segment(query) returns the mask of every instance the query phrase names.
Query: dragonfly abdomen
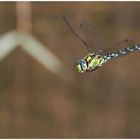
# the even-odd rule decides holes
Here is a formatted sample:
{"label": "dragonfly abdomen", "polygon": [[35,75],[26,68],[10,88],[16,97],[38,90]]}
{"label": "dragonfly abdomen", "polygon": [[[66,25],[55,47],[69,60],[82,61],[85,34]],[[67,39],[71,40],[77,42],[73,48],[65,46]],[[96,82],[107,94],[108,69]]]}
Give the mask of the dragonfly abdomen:
{"label": "dragonfly abdomen", "polygon": [[104,56],[104,58],[107,60],[105,61],[111,60],[115,58],[117,58],[128,54],[135,51],[140,50],[140,45],[133,45],[135,46],[124,48],[125,49],[121,49],[115,52],[110,53]]}

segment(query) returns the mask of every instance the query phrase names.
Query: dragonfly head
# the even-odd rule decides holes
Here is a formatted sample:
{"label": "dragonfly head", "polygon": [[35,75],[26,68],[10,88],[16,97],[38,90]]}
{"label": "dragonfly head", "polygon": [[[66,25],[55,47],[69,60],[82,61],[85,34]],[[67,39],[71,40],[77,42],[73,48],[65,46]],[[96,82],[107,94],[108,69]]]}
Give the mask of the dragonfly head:
{"label": "dragonfly head", "polygon": [[86,61],[82,59],[78,61],[77,60],[76,67],[77,71],[81,73],[84,73],[87,69],[88,68],[87,65]]}

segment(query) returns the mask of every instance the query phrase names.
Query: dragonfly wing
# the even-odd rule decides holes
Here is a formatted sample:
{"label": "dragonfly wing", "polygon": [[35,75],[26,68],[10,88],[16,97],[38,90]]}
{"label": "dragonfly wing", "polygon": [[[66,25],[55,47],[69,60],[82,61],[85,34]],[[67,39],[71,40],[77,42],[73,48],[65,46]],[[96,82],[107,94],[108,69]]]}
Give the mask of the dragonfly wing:
{"label": "dragonfly wing", "polygon": [[123,40],[113,45],[112,47],[104,49],[102,52],[102,55],[104,55],[114,52],[118,51],[125,48],[131,47],[137,44],[138,44],[138,42],[128,39],[124,39],[126,40]]}
{"label": "dragonfly wing", "polygon": [[80,28],[86,41],[88,42],[90,50],[90,52],[98,53],[102,52],[103,49],[107,48],[107,44],[102,36],[95,26],[94,24],[91,24],[86,21],[82,21],[80,25]]}

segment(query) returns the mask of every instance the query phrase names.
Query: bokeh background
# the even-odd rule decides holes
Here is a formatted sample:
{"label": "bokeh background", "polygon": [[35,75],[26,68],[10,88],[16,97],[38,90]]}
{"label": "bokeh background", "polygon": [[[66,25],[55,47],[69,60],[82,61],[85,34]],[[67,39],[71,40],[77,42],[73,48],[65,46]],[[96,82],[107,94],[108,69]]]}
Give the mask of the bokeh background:
{"label": "bokeh background", "polygon": [[[91,73],[80,74],[76,72],[74,65],[77,59],[81,58],[87,54],[87,51],[81,42],[73,36],[61,16],[65,14],[73,25],[79,24],[80,19],[81,20],[89,19],[91,23],[94,23],[103,35],[110,46],[121,40],[128,38],[140,41],[140,2],[30,2],[0,2],[0,38],[12,31],[23,31],[30,34],[43,44],[45,49],[48,50],[62,63],[61,70],[58,69],[59,66],[55,68],[55,72],[51,70],[35,59],[40,55],[44,56],[38,52],[38,55],[34,58],[23,50],[20,45],[3,58],[0,61],[0,137],[3,138],[140,138],[140,64],[139,66],[140,53],[136,52],[129,55],[109,62],[98,70]],[[47,53],[46,55],[50,63],[49,65],[54,62]],[[9,37],[9,40],[3,43],[12,43]],[[34,45],[30,45],[30,47],[34,48]],[[33,48],[31,52],[35,52]],[[1,54],[3,52],[1,48]]]}

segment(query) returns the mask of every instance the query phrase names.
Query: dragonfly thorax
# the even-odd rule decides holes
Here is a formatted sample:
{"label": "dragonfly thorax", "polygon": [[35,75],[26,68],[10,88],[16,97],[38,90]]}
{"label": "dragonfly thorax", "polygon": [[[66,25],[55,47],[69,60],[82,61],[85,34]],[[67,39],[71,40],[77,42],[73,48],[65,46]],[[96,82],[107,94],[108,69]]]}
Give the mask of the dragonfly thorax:
{"label": "dragonfly thorax", "polygon": [[90,53],[82,59],[78,61],[77,62],[76,67],[79,73],[80,72],[81,73],[93,71],[102,66],[102,65],[105,61],[104,62],[104,58],[99,55],[91,54]]}

